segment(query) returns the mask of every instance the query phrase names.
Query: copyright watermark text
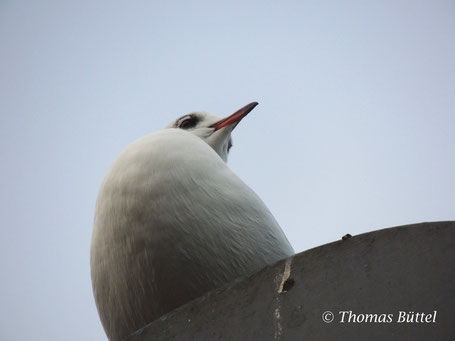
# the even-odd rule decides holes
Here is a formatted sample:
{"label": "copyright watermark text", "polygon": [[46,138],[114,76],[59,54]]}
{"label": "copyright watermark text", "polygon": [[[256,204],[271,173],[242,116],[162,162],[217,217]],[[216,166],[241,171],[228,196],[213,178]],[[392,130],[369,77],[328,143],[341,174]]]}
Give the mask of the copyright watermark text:
{"label": "copyright watermark text", "polygon": [[371,323],[403,323],[414,324],[425,323],[427,324],[432,323],[436,323],[437,311],[427,312],[401,311],[394,313],[357,313],[350,310],[343,310],[336,312],[328,311],[322,312],[322,320],[326,323],[356,323],[360,324]]}

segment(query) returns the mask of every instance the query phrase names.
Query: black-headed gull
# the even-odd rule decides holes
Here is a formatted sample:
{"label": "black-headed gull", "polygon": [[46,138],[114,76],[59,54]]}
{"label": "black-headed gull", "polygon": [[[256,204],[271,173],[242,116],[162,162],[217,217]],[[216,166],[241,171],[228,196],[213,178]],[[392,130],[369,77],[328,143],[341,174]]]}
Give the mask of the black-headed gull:
{"label": "black-headed gull", "polygon": [[135,141],[122,152],[112,165],[102,184],[97,201],[91,250],[91,272],[94,295],[100,317],[105,330],[111,341],[121,340],[148,323],[191,300],[198,297],[235,279],[247,275],[295,253],[285,235],[265,204],[226,164],[227,157],[231,143],[231,131],[258,103],[253,102],[224,119],[205,112],[194,112],[179,118],[165,129],[148,135]]}

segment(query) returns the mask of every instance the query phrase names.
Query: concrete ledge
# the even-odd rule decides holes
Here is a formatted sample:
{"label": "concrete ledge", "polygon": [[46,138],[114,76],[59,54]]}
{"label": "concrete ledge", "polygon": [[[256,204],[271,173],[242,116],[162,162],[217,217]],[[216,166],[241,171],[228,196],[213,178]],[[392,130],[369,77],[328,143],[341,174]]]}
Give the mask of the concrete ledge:
{"label": "concrete ledge", "polygon": [[[214,291],[179,308],[150,324],[129,337],[128,341],[172,340],[176,341],[191,340],[206,341],[219,340],[421,340],[455,340],[455,222],[436,222],[403,226],[371,232],[321,246],[301,253],[219,290]],[[421,320],[422,316],[415,313],[427,313],[431,322],[397,323],[400,310],[409,318]],[[323,321],[322,316],[325,311],[333,312],[333,320],[330,324]],[[340,322],[343,314],[339,311],[352,311],[351,322],[347,323],[349,313],[345,313],[344,323]],[[363,319],[379,321],[366,323],[355,322]],[[325,318],[330,319],[331,315],[327,313]]]}

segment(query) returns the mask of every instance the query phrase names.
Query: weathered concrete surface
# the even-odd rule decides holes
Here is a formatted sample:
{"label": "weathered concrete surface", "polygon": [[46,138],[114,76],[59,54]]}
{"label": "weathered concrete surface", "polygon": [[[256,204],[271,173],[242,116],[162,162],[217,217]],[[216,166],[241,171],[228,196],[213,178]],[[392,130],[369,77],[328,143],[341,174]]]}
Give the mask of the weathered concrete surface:
{"label": "weathered concrete surface", "polygon": [[[128,341],[170,340],[174,341],[193,340],[293,340],[455,340],[455,222],[435,222],[418,224],[386,229],[363,234],[311,249],[265,269],[249,277],[193,301],[155,321],[131,336]],[[351,311],[355,314],[376,313],[377,321],[390,319],[386,314],[392,314],[391,323],[341,323],[341,311]],[[397,323],[399,311],[437,314],[429,317],[435,323]],[[334,313],[333,323],[325,323],[321,316],[326,310]]]}

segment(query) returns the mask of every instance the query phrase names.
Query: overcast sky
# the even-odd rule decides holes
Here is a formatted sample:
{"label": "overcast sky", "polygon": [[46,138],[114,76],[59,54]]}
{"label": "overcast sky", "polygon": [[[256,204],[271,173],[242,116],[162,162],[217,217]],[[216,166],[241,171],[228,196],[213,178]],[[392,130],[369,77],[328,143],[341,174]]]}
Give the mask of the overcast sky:
{"label": "overcast sky", "polygon": [[89,253],[94,207],[99,186],[111,163],[130,142],[150,132],[160,130],[175,118],[193,110],[206,110],[224,117],[253,100],[260,104],[235,130],[229,165],[264,200],[298,252],[339,239],[346,233],[356,234],[393,226],[425,221],[455,220],[455,3],[451,1],[269,1],[122,1],[4,1],[0,2],[0,213],[2,219],[0,245],[0,340],[106,340],[94,303],[90,282]]}

